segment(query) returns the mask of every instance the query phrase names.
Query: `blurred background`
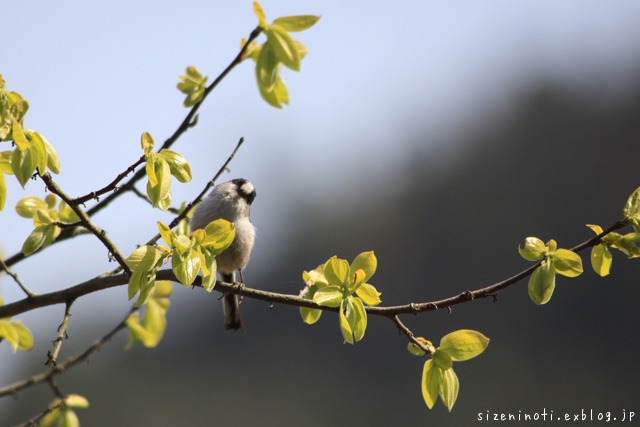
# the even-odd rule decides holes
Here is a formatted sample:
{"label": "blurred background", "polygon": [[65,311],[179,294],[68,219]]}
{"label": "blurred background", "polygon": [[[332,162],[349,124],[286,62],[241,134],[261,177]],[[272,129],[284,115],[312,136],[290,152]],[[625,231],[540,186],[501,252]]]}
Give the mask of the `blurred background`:
{"label": "blurred background", "polygon": [[[188,159],[195,175],[191,184],[172,183],[173,201],[192,200],[225,160],[241,136],[247,140],[224,178],[251,178],[258,192],[252,214],[259,236],[245,278],[249,287],[298,294],[303,269],[311,269],[334,254],[350,260],[361,251],[375,250],[380,268],[371,281],[381,293],[384,306],[434,300],[497,282],[529,266],[516,252],[526,236],[553,239],[566,248],[592,237],[587,222],[608,226],[620,218],[626,198],[640,183],[640,3],[521,1],[293,2],[263,0],[268,19],[295,14],[322,14],[317,26],[295,36],[311,49],[299,74],[284,70],[292,104],[283,110],[271,109],[258,95],[252,62],[243,63],[229,75],[201,108],[199,123],[173,147]],[[639,411],[640,370],[636,369],[639,335],[638,303],[640,265],[614,253],[612,275],[601,280],[589,269],[588,252],[582,252],[586,273],[576,279],[559,278],[552,301],[537,307],[527,298],[526,281],[501,292],[496,303],[488,299],[403,319],[414,332],[437,343],[443,335],[460,328],[477,329],[492,339],[487,351],[475,360],[454,365],[461,382],[459,398],[450,415],[440,402],[429,412],[420,393],[421,360],[406,353],[406,340],[388,320],[370,316],[365,340],[354,346],[343,345],[336,317],[326,313],[314,327],[303,324],[297,309],[247,300],[242,305],[247,330],[239,334],[224,333],[219,295],[175,285],[165,338],[155,350],[138,346],[125,353],[126,333],[121,333],[83,364],[56,379],[63,392],[86,395],[92,406],[78,412],[83,426],[384,425],[417,423],[457,426],[477,424],[478,414],[595,411]],[[101,188],[140,156],[139,134],[148,130],[159,144],[172,133],[186,114],[176,83],[188,64],[214,78],[238,52],[239,41],[257,25],[250,1],[115,1],[95,3],[67,0],[15,2],[3,6],[4,41],[0,69],[9,89],[21,93],[32,105],[24,125],[47,136],[62,159],[62,172],[55,180],[74,197]],[[68,287],[113,268],[102,245],[85,235],[60,244],[12,267],[31,290],[42,293]],[[120,321],[130,307],[124,286],[77,300],[61,359],[80,352]],[[156,233],[156,220],[170,221],[171,216],[128,194],[93,218],[127,254]],[[37,345],[28,353],[12,354],[7,343],[0,345],[0,385],[5,385],[43,370],[43,363],[64,312],[62,305],[18,316],[33,331]],[[24,192],[11,177],[7,204],[0,216],[0,250],[6,257],[18,252],[33,226],[16,215],[12,206],[25,195],[45,196],[42,182],[29,182]],[[37,414],[54,398],[46,384],[0,399],[0,425],[14,425]],[[7,303],[24,297],[13,281],[1,276],[0,290]]]}

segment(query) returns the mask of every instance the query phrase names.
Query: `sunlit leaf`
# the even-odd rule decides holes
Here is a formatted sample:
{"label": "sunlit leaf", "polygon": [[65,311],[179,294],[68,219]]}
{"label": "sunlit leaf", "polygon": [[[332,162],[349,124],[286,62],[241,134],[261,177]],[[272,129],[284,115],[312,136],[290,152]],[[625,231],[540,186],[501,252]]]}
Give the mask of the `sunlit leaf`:
{"label": "sunlit leaf", "polygon": [[443,370],[439,394],[440,398],[447,408],[450,413],[457,399],[459,389],[459,381],[457,376],[452,368],[445,370]]}
{"label": "sunlit leaf", "polygon": [[46,202],[39,198],[34,196],[29,196],[20,200],[16,205],[16,212],[21,216],[25,218],[33,218],[37,210],[47,210],[48,206]]}
{"label": "sunlit leaf", "polygon": [[18,336],[17,349],[20,350],[31,350],[34,344],[34,340],[32,335],[28,328],[18,321],[13,321],[15,322],[11,322]]}
{"label": "sunlit leaf", "polygon": [[258,17],[260,27],[263,28],[267,27],[267,25],[266,16],[262,7],[257,1],[253,1],[253,7],[255,15]]}
{"label": "sunlit leaf", "polygon": [[321,316],[322,312],[322,310],[304,307],[300,307],[300,313],[303,319],[304,323],[311,325],[317,322]]}
{"label": "sunlit leaf", "polygon": [[529,261],[537,261],[543,258],[545,254],[547,249],[543,241],[537,238],[533,237],[526,237],[524,246],[518,248],[521,256],[525,259]]}
{"label": "sunlit leaf", "polygon": [[40,225],[33,230],[24,243],[22,247],[22,253],[27,256],[35,252],[45,245],[45,243],[47,240],[47,233],[52,226],[50,225]]}
{"label": "sunlit leaf", "polygon": [[313,26],[320,18],[320,16],[308,15],[302,15],[298,16],[293,16],[281,17],[274,20],[272,24],[279,25],[287,31],[292,32],[296,32],[303,31]]}
{"label": "sunlit leaf", "polygon": [[172,257],[172,268],[179,281],[186,286],[190,286],[195,279],[200,269],[201,260],[197,252],[190,250],[182,254],[175,252]]}
{"label": "sunlit leaf", "polygon": [[0,173],[0,210],[1,212],[4,208],[6,202],[7,196],[7,189],[6,184],[3,173]]}
{"label": "sunlit leaf", "polygon": [[148,154],[152,152],[155,143],[153,138],[149,133],[145,131],[141,136],[141,146],[145,154]]}
{"label": "sunlit leaf", "polygon": [[13,119],[12,126],[12,134],[13,140],[17,147],[21,151],[26,151],[29,147],[29,142],[24,132],[22,127],[19,122],[15,119]]}
{"label": "sunlit leaf", "polygon": [[352,297],[348,297],[347,311],[346,316],[354,335],[356,342],[361,340],[365,333],[367,325],[367,315],[362,301],[358,298]]}
{"label": "sunlit leaf", "polygon": [[[409,342],[407,346],[407,349],[412,355],[417,356],[421,356],[425,355],[425,351],[414,343],[413,342]],[[432,349],[432,353],[434,352],[432,343],[424,338],[422,337],[416,337],[416,338],[420,343],[429,348]]]}
{"label": "sunlit leaf", "polygon": [[330,285],[339,286],[346,290],[349,281],[350,267],[347,261],[334,256],[325,263],[324,268],[324,273],[326,278]]}
{"label": "sunlit leaf", "polygon": [[537,304],[546,304],[550,299],[555,288],[555,271],[551,262],[545,259],[539,267],[535,269],[530,278],[528,284],[528,290],[530,298]]}
{"label": "sunlit leaf", "polygon": [[35,171],[37,166],[31,154],[31,150],[27,149],[23,151],[17,150],[13,151],[11,162],[12,170],[23,188]]}
{"label": "sunlit leaf", "polygon": [[352,273],[359,269],[363,270],[365,274],[364,280],[367,281],[374,275],[377,268],[377,259],[373,251],[363,252],[358,255],[351,264],[350,268]]}
{"label": "sunlit leaf", "polygon": [[428,408],[432,409],[436,402],[439,395],[443,375],[441,369],[438,368],[432,360],[427,360],[424,365],[421,382],[421,386],[423,398]]}
{"label": "sunlit leaf", "polygon": [[341,288],[337,286],[325,286],[327,287],[320,288],[314,293],[313,297],[313,301],[319,305],[324,306],[332,307],[336,307],[340,306],[344,297],[343,292]]}
{"label": "sunlit leaf", "polygon": [[372,306],[378,305],[382,302],[380,298],[381,293],[377,291],[375,287],[369,284],[363,283],[356,291],[357,296],[367,305]]}
{"label": "sunlit leaf", "polygon": [[476,357],[484,351],[488,345],[490,340],[480,332],[466,329],[462,329],[445,335],[441,340],[438,350],[444,352],[450,356],[453,361],[464,361]]}
{"label": "sunlit leaf", "polygon": [[300,69],[300,57],[296,43],[284,28],[278,25],[272,25],[264,29],[266,35],[269,43],[277,60],[287,67],[298,72]]}
{"label": "sunlit leaf", "polygon": [[138,271],[147,272],[151,270],[156,266],[162,255],[156,246],[146,245],[138,248],[125,260],[126,263],[132,271]]}
{"label": "sunlit leaf", "polygon": [[340,306],[339,313],[339,323],[342,335],[345,341],[350,344],[354,344],[353,332],[345,314],[346,304],[347,306],[347,300],[343,299]]}
{"label": "sunlit leaf", "polygon": [[207,248],[214,255],[218,255],[230,246],[234,239],[236,234],[235,226],[229,221],[222,219],[218,219],[209,223],[205,228],[206,236],[202,244],[202,246]]}
{"label": "sunlit leaf", "polygon": [[29,142],[29,150],[32,156],[38,170],[41,175],[46,172],[47,164],[47,152],[44,141],[38,133],[34,132],[28,131],[27,135]]}
{"label": "sunlit leaf", "polygon": [[256,66],[255,70],[256,74],[256,78],[260,89],[266,92],[270,92],[274,86],[278,77],[280,65],[271,46],[270,42],[266,41],[263,45],[256,61]]}
{"label": "sunlit leaf", "polygon": [[568,277],[576,277],[583,272],[582,260],[578,254],[572,251],[565,249],[557,249],[554,253],[549,256],[557,273],[561,274]]}
{"label": "sunlit leaf", "polygon": [[192,178],[192,173],[189,165],[185,158],[180,154],[174,151],[166,149],[162,149],[159,153],[165,160],[168,164],[170,169],[170,173],[179,181],[183,183],[189,182]]}
{"label": "sunlit leaf", "polygon": [[606,245],[602,244],[598,244],[592,248],[591,255],[591,264],[594,271],[599,275],[603,277],[609,275],[612,262],[612,255],[610,251]]}

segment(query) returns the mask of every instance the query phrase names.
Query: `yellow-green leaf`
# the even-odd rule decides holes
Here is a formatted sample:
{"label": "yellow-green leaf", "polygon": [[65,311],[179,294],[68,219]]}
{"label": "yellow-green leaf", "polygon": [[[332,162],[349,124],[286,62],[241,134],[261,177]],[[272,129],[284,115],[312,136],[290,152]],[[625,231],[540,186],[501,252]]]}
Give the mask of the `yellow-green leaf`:
{"label": "yellow-green leaf", "polygon": [[344,289],[347,289],[349,280],[350,271],[350,267],[347,261],[334,256],[325,263],[323,270],[326,278],[330,285],[338,286]]}
{"label": "yellow-green leaf", "polygon": [[13,352],[16,352],[19,346],[19,335],[14,322],[12,322],[7,319],[0,319],[0,338],[4,338],[11,345]]}
{"label": "yellow-green leaf", "polygon": [[266,16],[263,9],[260,4],[256,1],[253,2],[253,7],[255,15],[258,17],[259,23],[259,27],[264,28],[268,26],[266,19]]}
{"label": "yellow-green leaf", "polygon": [[322,312],[322,310],[303,307],[300,308],[300,313],[303,319],[304,323],[311,325],[317,322],[321,316]]}
{"label": "yellow-green leaf", "polygon": [[375,287],[367,283],[363,283],[356,291],[357,296],[363,301],[366,305],[373,306],[377,305],[381,303],[380,297],[381,293],[377,291]]}
{"label": "yellow-green leaf", "polygon": [[354,344],[353,332],[346,316],[345,311],[347,303],[347,299],[343,299],[340,306],[339,313],[339,323],[342,335],[345,341],[350,344]]}
{"label": "yellow-green leaf", "polygon": [[533,237],[526,237],[524,246],[518,248],[521,256],[525,259],[529,261],[537,261],[543,258],[545,254],[547,249],[543,241],[537,238]]}
{"label": "yellow-green leaf", "polygon": [[352,273],[359,269],[363,270],[365,274],[364,281],[368,281],[374,274],[377,268],[377,259],[373,251],[363,252],[358,255],[351,264],[350,268]]}
{"label": "yellow-green leaf", "polygon": [[24,132],[22,127],[18,121],[14,118],[12,122],[12,134],[13,140],[20,151],[26,151],[29,147],[29,142]]}
{"label": "yellow-green leaf", "polygon": [[156,247],[149,245],[138,247],[125,261],[126,263],[132,271],[148,272],[155,268],[162,255],[162,254]]}
{"label": "yellow-green leaf", "polygon": [[33,159],[31,152],[28,148],[23,151],[19,150],[14,150],[12,156],[11,162],[12,170],[23,188],[35,171],[36,167],[36,163]]}
{"label": "yellow-green leaf", "polygon": [[292,32],[296,32],[303,31],[313,26],[320,18],[320,16],[308,15],[300,15],[298,16],[293,16],[281,17],[274,20],[272,24],[281,26],[283,28],[287,31]]}
{"label": "yellow-green leaf", "polygon": [[280,66],[279,62],[276,57],[270,42],[268,41],[263,44],[256,61],[256,67],[255,69],[257,82],[260,89],[266,92],[271,92],[278,77]]}
{"label": "yellow-green leaf", "polygon": [[353,297],[348,297],[347,306],[347,311],[345,314],[353,332],[356,342],[360,341],[363,337],[365,333],[367,325],[367,318],[366,311],[362,302],[359,298]]}
{"label": "yellow-green leaf", "polygon": [[344,297],[343,292],[341,288],[337,286],[327,286],[319,289],[314,293],[313,297],[313,301],[319,305],[324,306],[332,307],[336,307],[340,306]]}
{"label": "yellow-green leaf", "polygon": [[180,154],[172,150],[164,149],[159,153],[165,160],[168,164],[170,169],[170,173],[179,181],[183,183],[189,182],[192,178],[192,173],[189,165],[185,158]]}
{"label": "yellow-green leaf", "polygon": [[169,247],[173,247],[174,245],[175,240],[177,237],[176,233],[172,231],[169,227],[159,220],[157,223],[160,235]]}
{"label": "yellow-green leaf", "polygon": [[598,244],[592,248],[591,255],[591,264],[594,271],[599,275],[603,277],[609,275],[612,262],[612,255],[610,251],[606,245],[602,244]]}
{"label": "yellow-green leaf", "polygon": [[453,361],[464,361],[476,357],[484,351],[488,345],[490,340],[480,332],[466,329],[462,329],[445,335],[441,340],[438,351],[444,352],[450,356]]}
{"label": "yellow-green leaf", "polygon": [[149,133],[145,131],[141,136],[141,146],[145,155],[148,155],[153,150],[154,146],[155,143],[153,138]]}
{"label": "yellow-green leaf", "polygon": [[147,271],[133,271],[129,279],[128,284],[128,299],[131,300],[143,287],[147,285],[149,272]]}
{"label": "yellow-green leaf", "polygon": [[550,299],[555,288],[555,270],[551,262],[546,260],[537,268],[536,268],[532,274],[528,283],[528,290],[530,298],[537,304],[546,304]]}
{"label": "yellow-green leaf", "polygon": [[16,205],[16,211],[21,217],[28,218],[33,218],[37,210],[48,210],[48,206],[46,202],[39,198],[34,196],[29,196],[20,200]]}
{"label": "yellow-green leaf", "polygon": [[[412,355],[417,356],[421,356],[425,355],[425,351],[414,343],[413,342],[409,342],[407,346],[407,349]],[[434,351],[433,346],[431,342],[422,337],[416,337],[417,340],[422,344],[430,349],[431,349],[432,354]]]}
{"label": "yellow-green leaf", "polygon": [[439,394],[440,398],[447,408],[450,413],[457,398],[459,390],[459,381],[457,376],[452,368],[446,369],[448,370],[443,370],[442,377]]}
{"label": "yellow-green leaf", "polygon": [[441,370],[434,364],[432,360],[427,360],[424,365],[421,382],[421,387],[423,398],[428,408],[432,409],[438,398],[443,375]]}
{"label": "yellow-green leaf", "polygon": [[556,272],[568,277],[575,277],[581,274],[583,270],[582,262],[580,256],[575,252],[565,249],[557,249],[550,257],[551,261]]}
{"label": "yellow-green leaf", "polygon": [[75,394],[71,394],[65,397],[65,404],[69,407],[83,408],[87,408],[89,406],[89,402],[85,397]]}
{"label": "yellow-green leaf", "polygon": [[26,135],[29,142],[29,151],[31,151],[31,154],[38,170],[41,175],[46,172],[47,164],[47,151],[44,142],[38,133],[30,131],[27,131]]}
{"label": "yellow-green leaf", "polygon": [[278,25],[272,25],[264,29],[266,35],[269,43],[277,60],[287,67],[298,72],[300,69],[300,55],[296,43],[284,28]]}
{"label": "yellow-green leaf", "polygon": [[443,371],[452,367],[453,361],[451,357],[446,352],[441,350],[438,348],[432,355],[433,359],[433,363],[439,368],[443,370]]}
{"label": "yellow-green leaf", "polygon": [[50,225],[40,225],[33,230],[24,243],[22,249],[22,253],[27,256],[35,252],[45,245],[45,243],[47,240],[47,233],[52,226]]}
{"label": "yellow-green leaf", "polygon": [[6,202],[7,196],[6,197],[7,189],[6,184],[3,173],[0,173],[0,210],[1,212],[4,208]]}
{"label": "yellow-green leaf", "polygon": [[13,152],[12,150],[8,150],[0,152],[0,174],[13,174],[13,171],[11,165],[11,160]]}
{"label": "yellow-green leaf", "polygon": [[172,257],[172,268],[179,281],[186,286],[190,286],[195,279],[200,269],[201,259],[196,251],[188,250],[183,255],[175,251]]}
{"label": "yellow-green leaf", "polygon": [[60,161],[56,151],[52,145],[44,136],[37,132],[33,132],[34,135],[41,139],[45,147],[47,158],[47,168],[55,174],[60,174]]}
{"label": "yellow-green leaf", "polygon": [[18,321],[13,321],[15,322],[11,322],[18,336],[17,349],[20,350],[31,350],[34,344],[34,340],[32,335],[28,328]]}
{"label": "yellow-green leaf", "polygon": [[272,87],[267,90],[263,86],[259,84],[260,93],[263,99],[269,104],[274,107],[278,108],[282,108],[282,104],[289,105],[289,100],[288,91],[285,84],[279,76],[277,76],[274,83]]}
{"label": "yellow-green leaf", "polygon": [[205,228],[206,236],[201,245],[209,250],[214,255],[218,255],[230,246],[234,239],[236,234],[235,226],[229,221],[222,219],[218,219],[209,223]]}
{"label": "yellow-green leaf", "polygon": [[623,213],[626,219],[634,219],[638,220],[640,216],[640,187],[638,187],[629,197],[623,209]]}

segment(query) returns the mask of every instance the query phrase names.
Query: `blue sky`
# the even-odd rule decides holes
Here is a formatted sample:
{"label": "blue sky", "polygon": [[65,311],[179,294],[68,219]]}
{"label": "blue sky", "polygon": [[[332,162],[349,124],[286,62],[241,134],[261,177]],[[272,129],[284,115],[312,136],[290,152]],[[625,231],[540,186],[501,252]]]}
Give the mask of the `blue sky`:
{"label": "blue sky", "polygon": [[[291,14],[322,14],[322,20],[311,30],[296,35],[310,50],[300,73],[284,72],[292,103],[280,112],[259,99],[251,61],[240,65],[220,86],[201,108],[199,126],[188,132],[174,148],[188,158],[194,173],[192,185],[173,184],[174,200],[192,200],[226,158],[242,135],[247,142],[231,166],[232,174],[252,179],[258,190],[254,216],[260,234],[257,249],[276,238],[289,207],[304,198],[321,204],[344,200],[356,191],[376,194],[387,183],[400,179],[396,170],[416,146],[415,128],[424,130],[420,144],[443,156],[458,149],[442,143],[491,116],[507,114],[526,88],[543,77],[563,85],[579,99],[582,91],[601,90],[604,102],[624,100],[626,84],[634,80],[640,58],[640,3],[633,1],[604,2],[588,1],[504,1],[402,2],[324,1],[290,2],[262,1],[269,20]],[[147,130],[160,142],[170,135],[187,113],[175,85],[186,66],[193,65],[214,78],[237,53],[240,41],[257,25],[250,1],[113,1],[100,3],[69,0],[12,2],[3,6],[3,52],[0,69],[9,89],[19,92],[32,104],[24,126],[43,133],[55,147],[62,161],[62,172],[56,180],[68,194],[76,196],[103,186],[140,156],[139,135]],[[69,286],[112,268],[101,246],[85,237],[33,258],[43,269],[27,261],[14,267],[25,283],[38,293]],[[127,253],[156,232],[155,221],[171,218],[131,196],[94,218]],[[41,182],[29,182],[25,191],[11,181],[7,205],[0,215],[0,252],[9,255],[18,251],[32,228],[30,222],[15,215],[12,206],[25,195],[45,196]],[[0,278],[0,290],[7,302],[22,297],[14,284],[6,278]],[[268,262],[268,251],[263,249],[256,262]],[[119,293],[113,304],[122,306]],[[44,340],[53,332],[41,331]],[[343,183],[358,182],[356,189]],[[64,276],[50,273],[65,270]]]}

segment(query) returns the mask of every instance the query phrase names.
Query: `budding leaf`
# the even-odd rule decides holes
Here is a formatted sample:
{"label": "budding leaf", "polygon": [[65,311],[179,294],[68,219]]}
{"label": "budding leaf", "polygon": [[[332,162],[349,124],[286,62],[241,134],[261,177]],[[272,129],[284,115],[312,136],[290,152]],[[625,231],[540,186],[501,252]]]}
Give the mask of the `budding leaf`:
{"label": "budding leaf", "polygon": [[599,275],[603,277],[609,275],[612,262],[612,255],[610,251],[606,245],[602,244],[598,244],[592,248],[591,255],[591,264],[594,271]]}
{"label": "budding leaf", "polygon": [[518,248],[521,256],[525,259],[529,261],[537,261],[543,258],[545,254],[547,249],[543,241],[535,237],[526,237],[524,246]]}
{"label": "budding leaf", "polygon": [[274,20],[272,24],[280,26],[284,29],[289,32],[296,32],[303,31],[313,26],[320,18],[320,16],[308,15],[302,15],[298,16],[293,16],[281,17]]}
{"label": "budding leaf", "polygon": [[528,283],[528,290],[530,298],[537,304],[546,304],[550,299],[555,288],[555,271],[551,262],[546,260],[537,268],[536,268],[532,274]]}
{"label": "budding leaf", "polygon": [[457,398],[459,390],[459,381],[457,376],[452,368],[446,369],[448,370],[443,370],[440,388],[439,393],[440,398],[447,408],[450,413]]}
{"label": "budding leaf", "polygon": [[367,283],[363,283],[356,291],[357,296],[366,304],[370,306],[374,306],[380,304],[382,300],[378,297],[382,294],[377,291],[375,287]]}
{"label": "budding leaf", "polygon": [[424,365],[423,370],[421,384],[422,394],[425,402],[428,408],[432,409],[436,402],[439,395],[441,382],[443,377],[442,370],[435,365],[432,360],[427,360]]}
{"label": "budding leaf", "polygon": [[453,361],[464,361],[476,357],[484,351],[488,345],[490,340],[481,333],[473,330],[462,329],[445,335],[441,340],[438,352],[444,352],[450,356]]}
{"label": "budding leaf", "polygon": [[337,286],[327,286],[319,289],[314,293],[313,297],[313,301],[322,306],[335,307],[339,307],[341,304],[344,297],[343,292],[341,288]]}
{"label": "budding leaf", "polygon": [[174,151],[166,149],[162,149],[159,153],[169,165],[171,175],[175,176],[178,181],[184,183],[189,182],[192,178],[192,173],[189,165],[184,157],[180,154]]}
{"label": "budding leaf", "polygon": [[346,289],[348,286],[350,271],[350,267],[347,261],[342,259],[338,259],[335,255],[327,261],[324,267],[324,273],[326,278],[330,284]]}
{"label": "budding leaf", "polygon": [[373,251],[360,253],[351,264],[350,268],[352,273],[359,269],[363,270],[365,274],[364,281],[368,281],[372,277],[375,272],[377,268],[377,259]]}
{"label": "budding leaf", "polygon": [[554,269],[558,273],[568,277],[576,277],[583,272],[582,262],[580,256],[575,252],[565,249],[557,249],[554,253],[549,256],[553,264]]}
{"label": "budding leaf", "polygon": [[222,219],[218,219],[209,223],[204,229],[206,236],[201,245],[209,250],[213,256],[219,254],[229,247],[235,238],[236,234],[235,226],[229,221]]}
{"label": "budding leaf", "polygon": [[34,196],[29,196],[20,200],[16,205],[16,212],[24,218],[33,218],[37,210],[48,210],[48,206],[46,202],[39,198]]}
{"label": "budding leaf", "polygon": [[293,39],[284,28],[278,25],[272,25],[264,29],[264,30],[270,45],[277,60],[287,67],[298,72],[300,69],[300,63],[301,61],[297,46]]}

